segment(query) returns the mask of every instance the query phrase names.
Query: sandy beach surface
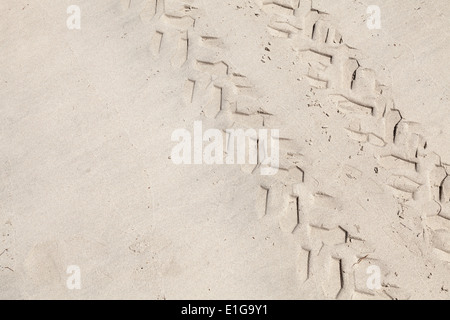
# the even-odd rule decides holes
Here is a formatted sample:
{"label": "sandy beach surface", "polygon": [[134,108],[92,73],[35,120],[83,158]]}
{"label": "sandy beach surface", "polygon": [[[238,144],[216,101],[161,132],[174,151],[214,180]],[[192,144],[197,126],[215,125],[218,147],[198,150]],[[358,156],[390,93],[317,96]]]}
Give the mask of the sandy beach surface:
{"label": "sandy beach surface", "polygon": [[3,0],[0,4],[0,233],[0,299],[450,299],[450,98],[450,3],[445,0],[379,0],[374,2],[346,0],[31,0]]}

